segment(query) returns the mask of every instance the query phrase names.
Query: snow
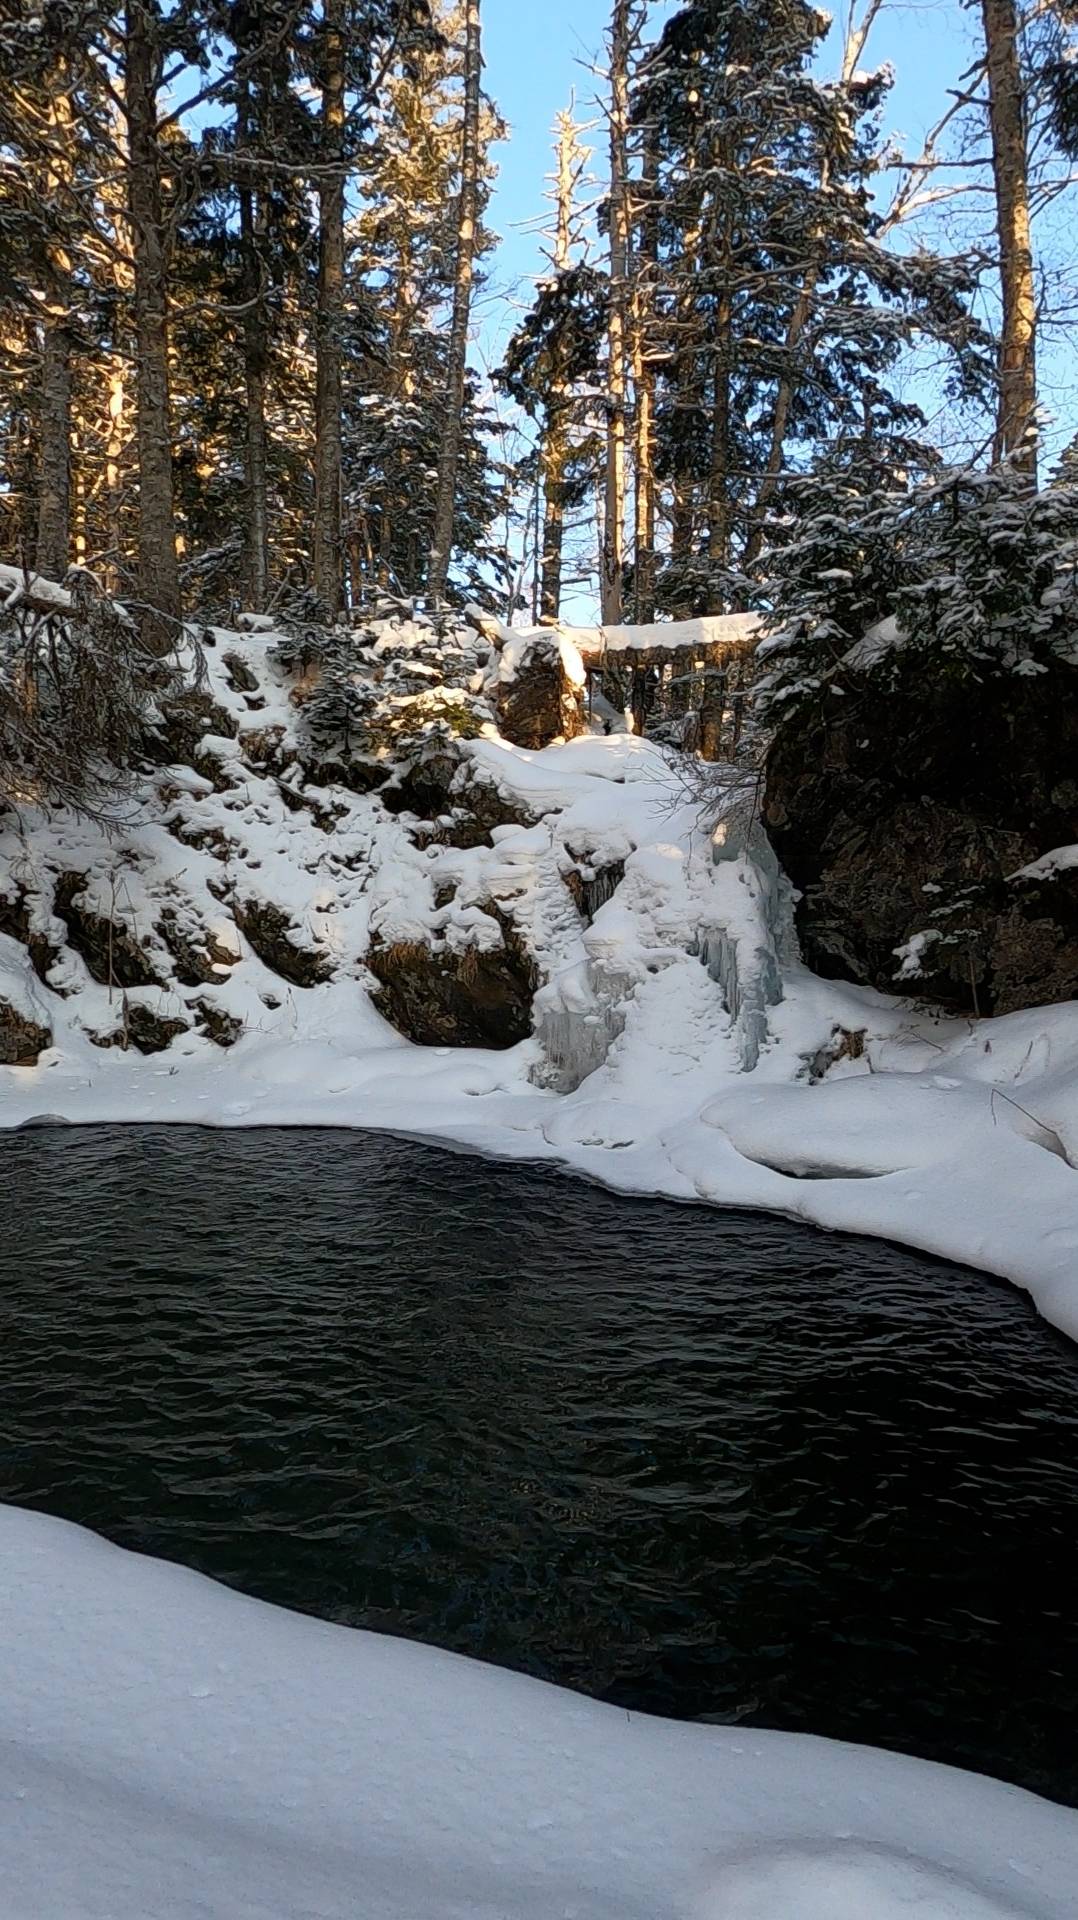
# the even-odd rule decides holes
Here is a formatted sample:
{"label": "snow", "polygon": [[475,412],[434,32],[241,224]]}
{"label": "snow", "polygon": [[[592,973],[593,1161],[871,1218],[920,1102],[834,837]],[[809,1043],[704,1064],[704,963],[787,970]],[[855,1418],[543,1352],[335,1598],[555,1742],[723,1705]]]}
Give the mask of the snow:
{"label": "snow", "polygon": [[[184,1122],[219,1125],[333,1125],[391,1129],[509,1158],[554,1161],[620,1191],[779,1211],[828,1229],[880,1235],[998,1274],[1026,1288],[1045,1317],[1078,1339],[1078,1008],[1073,1003],[977,1021],[947,1017],[914,1002],[815,978],[798,961],[789,890],[760,831],[735,795],[713,828],[652,743],[627,734],[583,738],[533,753],[489,733],[461,744],[467,767],[519,809],[522,823],[495,827],[489,846],[418,845],[375,795],[300,784],[286,801],[277,780],[253,767],[244,737],[297,723],[285,679],[272,663],[272,632],[218,633],[207,655],[214,699],[235,718],[241,737],[204,740],[197,771],[166,767],[111,823],[24,815],[0,829],[0,908],[21,891],[33,934],[60,954],[40,979],[18,940],[0,940],[0,997],[53,1029],[54,1044],[34,1067],[0,1068],[0,1126],[53,1114],[72,1122]],[[370,941],[428,941],[458,954],[499,943],[503,920],[528,944],[540,971],[532,1037],[507,1052],[416,1048],[381,1018],[364,961]],[[242,1036],[225,1052],[196,1027],[148,1057],[100,1043],[124,1036],[125,995],[92,979],[51,910],[51,878],[83,872],[89,904],[129,927],[153,959],[162,984],[129,989],[125,1002],[192,1023],[207,1000],[239,1024]],[[262,962],[232,916],[231,904],[275,903],[292,922],[291,945],[332,967],[324,984],[301,988]],[[212,935],[212,982],[191,987],[178,978],[160,931],[165,910],[192,940]],[[222,655],[238,653],[258,677],[257,707],[228,685]],[[572,868],[594,885],[595,915],[586,925],[565,882]]]}
{"label": "snow", "polygon": [[885,617],[868,629],[861,639],[845,653],[843,664],[850,668],[869,671],[890,654],[904,646],[904,637],[894,615]]}
{"label": "snow", "polygon": [[1008,877],[1013,880],[1035,880],[1049,879],[1062,872],[1078,869],[1078,845],[1068,845],[1053,849],[1038,859],[1024,866]]}
{"label": "snow", "polygon": [[568,684],[579,690],[586,685],[586,671],[579,651],[564,630],[548,628],[523,630],[507,629],[498,656],[498,681],[503,688],[514,681],[532,648],[537,642],[549,644],[553,641],[557,646]]}
{"label": "snow", "polygon": [[71,593],[56,582],[13,565],[0,563],[0,600],[5,608],[13,608],[23,600],[32,597],[39,605],[53,607],[60,611],[69,610],[73,603]]}
{"label": "snow", "polygon": [[620,1710],[450,1654],[302,1617],[233,1593],[191,1572],[125,1552],[55,1518],[0,1507],[2,1693],[0,1697],[0,1868],[4,1912],[23,1920],[362,1920],[792,1920],[1072,1920],[1078,1873],[1078,1815],[1016,1789],[941,1766],[812,1737],[673,1723]]}
{"label": "snow", "polygon": [[563,636],[580,654],[587,655],[693,648],[701,649],[714,646],[741,646],[760,635],[764,627],[761,616],[752,611],[665,622],[559,629]]}

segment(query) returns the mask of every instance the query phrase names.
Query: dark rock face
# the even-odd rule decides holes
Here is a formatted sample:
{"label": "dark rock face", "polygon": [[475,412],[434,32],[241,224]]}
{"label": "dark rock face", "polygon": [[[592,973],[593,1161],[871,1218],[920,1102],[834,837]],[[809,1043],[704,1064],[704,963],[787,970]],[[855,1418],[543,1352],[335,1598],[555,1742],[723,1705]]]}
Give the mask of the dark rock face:
{"label": "dark rock face", "polygon": [[36,1064],[39,1054],[53,1044],[50,1029],[22,1013],[8,1001],[0,998],[0,1066],[31,1066]]}
{"label": "dark rock face", "polygon": [[269,901],[252,899],[233,906],[234,917],[258,957],[266,966],[297,987],[311,988],[327,980],[333,971],[328,954],[299,943],[296,937],[299,931],[284,910]]}
{"label": "dark rock face", "polygon": [[614,894],[625,875],[625,861],[616,861],[600,867],[593,867],[584,863],[571,867],[564,875],[565,883],[586,925],[590,925],[596,913]]}
{"label": "dark rock face", "polygon": [[503,947],[491,951],[456,953],[419,943],[372,944],[365,962],[381,984],[373,999],[381,1012],[405,1036],[420,1045],[469,1046],[505,1050],[527,1037],[531,1030],[531,1007],[538,980],[534,965],[512,928],[503,927]]}
{"label": "dark rock face", "polygon": [[1033,883],[1007,882],[1007,876],[1054,848],[1078,842],[1078,669],[1064,666],[1037,676],[926,682],[926,668],[914,658],[901,662],[891,686],[848,691],[842,700],[828,692],[780,728],[769,753],[764,818],[777,854],[802,898],[797,914],[806,962],[824,975],[849,977],[888,992],[898,991],[896,949],[923,930],[933,935],[924,951],[923,976],[906,988],[976,1013],[1001,1012],[1078,995],[1078,880],[1072,873]]}
{"label": "dark rock face", "polygon": [[496,826],[533,824],[534,817],[519,799],[507,799],[487,773],[474,767],[457,749],[426,757],[405,768],[381,794],[382,803],[392,815],[413,814],[429,825],[413,830],[411,836],[419,845],[442,844],[464,849],[492,845],[492,831]]}
{"label": "dark rock face", "polygon": [[66,923],[69,944],[83,959],[92,978],[100,984],[124,989],[162,984],[135,932],[121,917],[111,917],[92,910],[81,896],[87,877],[80,873],[67,873],[58,877],[54,898],[55,911]]}
{"label": "dark rock face", "polygon": [[237,729],[231,716],[204,692],[193,691],[169,699],[164,714],[146,740],[147,756],[153,764],[164,766],[194,764],[199,743],[206,734],[234,737]]}
{"label": "dark rock face", "polygon": [[135,1003],[125,1007],[123,1022],[114,1032],[101,1037],[92,1037],[95,1045],[105,1048],[115,1047],[125,1050],[133,1048],[146,1056],[167,1050],[173,1039],[190,1031],[187,1023],[181,1019],[162,1014],[140,1003]]}
{"label": "dark rock face", "polygon": [[500,730],[506,739],[523,748],[537,750],[560,738],[572,739],[583,731],[584,725],[579,698],[566,673],[557,640],[539,634],[521,656],[514,679],[498,688],[498,713]]}

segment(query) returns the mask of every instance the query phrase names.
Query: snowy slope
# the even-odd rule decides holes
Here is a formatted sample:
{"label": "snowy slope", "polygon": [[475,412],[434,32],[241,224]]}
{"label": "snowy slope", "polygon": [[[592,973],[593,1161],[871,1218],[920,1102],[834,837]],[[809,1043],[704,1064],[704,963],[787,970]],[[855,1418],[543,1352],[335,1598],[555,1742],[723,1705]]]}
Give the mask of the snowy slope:
{"label": "snowy slope", "polygon": [[653,1920],[1072,1920],[1078,1883],[1078,1815],[1004,1785],[947,1768],[810,1737],[683,1725],[628,1713],[452,1655],[300,1617],[229,1592],[193,1573],[124,1552],[53,1518],[0,1508],[0,1643],[5,1681],[0,1697],[0,1907],[15,1920]]}
{"label": "snowy slope", "polygon": [[[272,660],[273,633],[217,633],[209,655],[213,698],[230,732],[204,736],[178,765],[162,767],[108,824],[26,814],[0,829],[0,998],[51,1030],[54,1042],[34,1067],[0,1067],[0,1125],[51,1115],[68,1120],[383,1126],[518,1158],[554,1159],[619,1189],[783,1211],[824,1227],[884,1235],[982,1267],[1027,1287],[1046,1316],[1078,1338],[1078,1007],[1068,1004],[978,1023],[943,1018],[910,1002],[815,979],[797,961],[786,890],[764,843],[735,805],[712,834],[657,749],[628,735],[584,739],[531,754],[487,733],[460,746],[468,778],[496,795],[503,820],[480,846],[434,840],[374,795],[316,781],[300,766],[290,684]],[[506,925],[537,959],[533,1037],[506,1052],[413,1047],[388,1025],[373,1002],[368,943],[429,943],[457,957],[498,945]],[[123,987],[96,977],[66,936],[64,874],[93,926],[112,926],[147,963],[149,978]],[[167,1050],[144,1055],[120,1046],[141,1019],[177,1029]],[[586,891],[590,921],[566,883],[575,875]],[[282,921],[267,960],[266,914]]]}

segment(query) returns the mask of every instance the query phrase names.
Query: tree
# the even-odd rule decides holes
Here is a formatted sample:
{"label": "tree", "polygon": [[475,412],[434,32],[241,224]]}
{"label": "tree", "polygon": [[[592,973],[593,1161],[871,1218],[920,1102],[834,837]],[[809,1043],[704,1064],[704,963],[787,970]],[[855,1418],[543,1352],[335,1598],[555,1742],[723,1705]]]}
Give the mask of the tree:
{"label": "tree", "polygon": [[614,0],[609,40],[609,152],[610,178],[608,211],[610,292],[608,305],[607,428],[600,604],[602,624],[617,624],[622,618],[624,551],[627,378],[626,357],[626,310],[628,298],[629,243],[628,131],[629,121],[629,65],[633,31],[633,0]]}
{"label": "tree", "polygon": [[127,0],[124,15],[123,73],[127,142],[128,215],[133,249],[133,298],[137,363],[136,404],[138,464],[139,583],[147,634],[161,652],[172,644],[181,609],[173,499],[168,316],[168,237],[163,215],[158,97],[166,44],[156,0]]}
{"label": "tree", "polygon": [[955,393],[979,393],[987,380],[987,341],[971,320],[968,304],[977,284],[974,263],[888,250],[871,187],[879,163],[878,118],[889,75],[864,72],[847,51],[838,82],[821,81],[813,70],[827,20],[801,0],[697,0],[669,17],[657,42],[636,65],[631,114],[650,183],[647,196],[636,186],[638,232],[651,206],[648,359],[656,377],[653,458],[658,485],[669,501],[670,544],[655,585],[660,604],[680,614],[742,605],[761,566],[768,512],[786,472],[807,471],[853,440],[895,440],[902,455],[920,416],[897,389],[896,373],[912,339],[928,338],[945,348]]}
{"label": "tree", "polygon": [[1031,239],[1025,94],[1017,43],[1018,26],[1014,0],[981,0],[989,96],[989,118],[999,252],[1002,318],[999,352],[999,393],[994,459],[1007,458],[1035,484],[1037,459],[1034,432],[1037,400],[1035,356],[1037,315]]}
{"label": "tree", "polygon": [[444,429],[437,474],[435,519],[427,586],[435,605],[444,598],[453,544],[467,356],[467,346],[476,241],[479,183],[479,133],[482,56],[479,0],[465,0],[464,91],[461,137],[460,203],[452,313],[447,356]]}
{"label": "tree", "polygon": [[341,547],[342,448],[341,427],[342,384],[341,369],[345,260],[345,0],[324,0],[320,54],[321,82],[321,132],[319,189],[319,254],[316,322],[315,473],[313,576],[315,589],[331,618],[340,611],[343,597],[343,565]]}
{"label": "tree", "polygon": [[609,282],[586,262],[578,194],[590,156],[570,108],[557,115],[553,185],[554,226],[545,246],[552,273],[539,282],[533,306],[511,338],[497,376],[500,385],[538,424],[536,567],[538,571],[538,611],[545,621],[556,621],[560,612],[567,517],[592,491],[599,447],[592,420],[593,395],[601,380],[602,343],[606,330]]}

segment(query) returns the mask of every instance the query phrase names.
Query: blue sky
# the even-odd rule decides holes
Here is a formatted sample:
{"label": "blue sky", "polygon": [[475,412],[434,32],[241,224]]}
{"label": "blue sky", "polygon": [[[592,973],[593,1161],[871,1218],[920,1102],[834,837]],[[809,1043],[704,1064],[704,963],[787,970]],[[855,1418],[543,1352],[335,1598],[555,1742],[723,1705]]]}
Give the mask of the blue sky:
{"label": "blue sky", "polygon": [[[586,119],[595,84],[586,68],[601,53],[610,0],[484,0],[485,83],[512,129],[509,142],[498,149],[500,176],[491,213],[492,223],[503,238],[498,277],[509,282],[535,273],[539,260],[537,239],[518,230],[541,210],[542,180],[550,165],[550,135],[554,117],[575,85],[580,116]],[[947,105],[947,91],[970,61],[976,41],[973,23],[958,0],[926,0],[926,5],[885,0],[867,47],[865,65],[892,64],[896,76],[887,116],[888,128],[904,133],[914,148]],[[824,46],[824,66],[838,59],[838,22]],[[593,136],[602,146],[602,127]]]}

